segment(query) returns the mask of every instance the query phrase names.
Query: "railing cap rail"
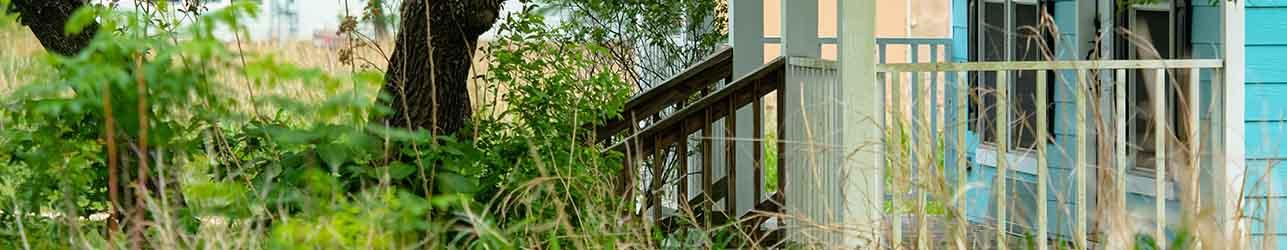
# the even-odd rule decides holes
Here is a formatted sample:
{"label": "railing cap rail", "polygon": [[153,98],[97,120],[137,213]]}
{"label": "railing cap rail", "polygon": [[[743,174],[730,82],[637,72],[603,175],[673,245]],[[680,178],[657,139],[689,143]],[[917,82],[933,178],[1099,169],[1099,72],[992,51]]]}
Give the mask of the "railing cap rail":
{"label": "railing cap rail", "polygon": [[704,86],[712,84],[705,78],[724,79],[731,75],[733,54],[731,47],[721,47],[715,52],[661,83],[651,88],[642,90],[628,100],[622,110],[621,117],[609,119],[594,129],[599,141],[609,139],[611,135],[629,127],[628,125],[637,122],[631,115],[646,117],[652,116],[667,107],[681,101],[687,96],[701,90]]}
{"label": "railing cap rail", "polygon": [[951,45],[954,41],[950,38],[936,37],[878,37],[876,41],[878,45]]}
{"label": "railing cap rail", "polygon": [[684,107],[658,122],[649,125],[641,129],[633,131],[619,141],[603,150],[608,151],[624,149],[626,145],[640,138],[645,138],[676,124],[685,117],[709,108],[739,91],[754,86],[754,82],[768,77],[776,71],[783,69],[785,64],[788,59],[782,57],[778,57],[773,60],[761,66],[747,75],[738,78],[728,85],[713,92]]}
{"label": "railing cap rail", "polygon": [[798,67],[803,67],[828,70],[833,70],[838,69],[838,62],[831,60],[817,58],[807,57],[791,57],[787,59],[787,64],[791,66]]}
{"label": "railing cap rail", "polygon": [[892,72],[940,72],[973,71],[1024,70],[1068,70],[1091,69],[1173,69],[1196,68],[1222,68],[1224,64],[1223,60],[1217,59],[1174,59],[1172,60],[1093,60],[1071,61],[1022,61],[988,62],[935,63],[905,64],[883,64],[877,65],[877,72],[885,73]]}

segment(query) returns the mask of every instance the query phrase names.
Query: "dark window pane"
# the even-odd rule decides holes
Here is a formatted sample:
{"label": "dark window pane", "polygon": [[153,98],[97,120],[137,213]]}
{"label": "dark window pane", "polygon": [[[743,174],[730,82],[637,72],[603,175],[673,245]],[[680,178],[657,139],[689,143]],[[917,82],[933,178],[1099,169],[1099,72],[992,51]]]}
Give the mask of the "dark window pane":
{"label": "dark window pane", "polygon": [[[1011,119],[1010,136],[1012,145],[1016,148],[1033,148],[1036,140],[1035,130],[1036,126],[1036,105],[1035,101],[1036,89],[1036,71],[1018,71],[1013,74],[1015,80],[1011,89]],[[1014,61],[1039,61],[1043,59],[1041,44],[1045,39],[1034,31],[1038,30],[1039,6],[1019,4],[1015,6],[1014,49]]]}
{"label": "dark window pane", "polygon": [[[1145,169],[1154,169],[1154,138],[1159,134],[1154,130],[1153,121],[1157,116],[1166,114],[1157,114],[1152,111],[1153,102],[1151,94],[1151,90],[1157,81],[1163,81],[1167,79],[1155,79],[1155,70],[1137,70],[1132,78],[1128,94],[1133,96],[1132,102],[1128,106],[1128,113],[1132,114],[1129,125],[1128,138],[1134,145],[1138,145],[1135,157],[1136,166]],[[1133,53],[1127,55],[1131,59],[1170,59],[1174,56],[1171,52],[1171,38],[1173,33],[1170,27],[1170,13],[1166,11],[1152,11],[1136,10],[1134,22],[1129,29],[1133,38],[1126,40],[1133,49]],[[1163,91],[1169,95],[1172,88],[1169,84],[1164,84]]]}
{"label": "dark window pane", "polygon": [[[1043,46],[1049,41],[1048,37],[1038,34],[1041,14],[1045,9],[1041,5],[1016,3],[1013,7],[1013,24],[1007,25],[1006,20],[1007,12],[1005,3],[999,2],[984,2],[983,14],[979,15],[977,5],[981,1],[973,1],[971,15],[970,58],[974,61],[1037,61],[1046,59]],[[1010,72],[1010,121],[1009,134],[1013,148],[1031,148],[1036,140],[1035,132],[1036,114],[1035,92],[1037,83],[1035,71]],[[971,96],[971,116],[981,120],[976,123],[974,130],[982,136],[983,141],[996,143],[996,84],[997,76],[995,72],[976,72],[971,74],[972,83],[975,90]],[[1007,52],[1007,41],[1011,47]],[[1006,31],[1012,32],[1008,38]],[[983,39],[979,40],[980,31]]]}

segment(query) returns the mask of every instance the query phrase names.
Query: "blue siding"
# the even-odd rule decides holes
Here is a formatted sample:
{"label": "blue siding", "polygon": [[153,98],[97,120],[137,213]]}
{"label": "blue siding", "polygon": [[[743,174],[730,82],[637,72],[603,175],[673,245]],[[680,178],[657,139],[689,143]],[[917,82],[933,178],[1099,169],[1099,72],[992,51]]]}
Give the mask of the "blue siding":
{"label": "blue siding", "polygon": [[[1284,70],[1284,65],[1287,65],[1287,58],[1282,57],[1287,54],[1287,39],[1277,42],[1281,44],[1251,45],[1246,45],[1246,79],[1247,83],[1287,83],[1287,70]],[[1260,22],[1248,20],[1248,27]],[[1253,9],[1247,11],[1251,13]],[[1286,14],[1283,18],[1287,18]]]}
{"label": "blue siding", "polygon": [[1277,121],[1272,122],[1248,122],[1245,127],[1247,148],[1246,155],[1249,160],[1274,159],[1282,160],[1287,159],[1287,141],[1282,140],[1287,137],[1287,123]]}
{"label": "blue siding", "polygon": [[[1256,219],[1251,222],[1251,232],[1254,238],[1275,237],[1277,242],[1284,242],[1287,238],[1287,209],[1282,208],[1284,199],[1276,197],[1287,193],[1287,167],[1280,161],[1287,158],[1287,145],[1282,145],[1287,139],[1287,101],[1287,70],[1283,70],[1287,62],[1287,0],[1257,0],[1247,1],[1246,16],[1246,93],[1245,97],[1246,119],[1247,187],[1246,213],[1251,217],[1264,218],[1266,214],[1266,205],[1272,204],[1270,212],[1274,213],[1274,235],[1266,235],[1266,222]],[[1279,244],[1277,249],[1287,249],[1287,244]],[[1260,242],[1252,241],[1252,246],[1259,246]]]}
{"label": "blue siding", "polygon": [[[1249,232],[1255,237],[1263,237],[1268,231],[1268,225],[1262,221],[1267,219],[1265,211],[1273,211],[1273,234],[1281,237],[1287,234],[1287,210],[1283,206],[1287,204],[1282,196],[1287,194],[1287,164],[1273,161],[1248,161],[1246,188],[1248,193],[1248,198],[1245,205],[1249,216],[1253,217]],[[1258,246],[1260,242],[1253,242],[1251,246]],[[1287,247],[1279,244],[1279,250]],[[1268,172],[1265,169],[1271,165]],[[1279,243],[1284,238],[1278,238]]]}
{"label": "blue siding", "polygon": [[1248,0],[1246,2],[1247,10],[1256,9],[1260,9],[1276,7],[1287,7],[1287,0]]}
{"label": "blue siding", "polygon": [[1265,7],[1261,8],[1250,8],[1246,15],[1248,22],[1245,32],[1246,36],[1246,44],[1250,46],[1257,45],[1282,45],[1283,41],[1287,41],[1287,17],[1287,7]]}
{"label": "blue siding", "polygon": [[959,62],[963,62],[968,60],[968,48],[969,50],[968,37],[969,33],[968,26],[968,0],[952,0],[952,29],[953,49],[952,60]]}
{"label": "blue siding", "polygon": [[[1246,95],[1243,101],[1246,108],[1246,133],[1248,196],[1246,211],[1249,216],[1263,218],[1266,204],[1273,201],[1277,227],[1273,236],[1281,242],[1287,242],[1287,206],[1287,199],[1278,196],[1287,197],[1287,163],[1287,138],[1287,69],[1287,25],[1287,0],[1247,1],[1246,19],[1246,83],[1230,83],[1246,85]],[[1063,82],[1057,86],[1052,100],[1055,107],[1055,143],[1050,146],[1052,174],[1050,187],[1052,200],[1047,201],[1051,208],[1051,232],[1066,235],[1071,227],[1068,221],[1074,216],[1066,209],[1076,204],[1055,201],[1056,197],[1071,197],[1074,183],[1066,161],[1072,157],[1074,132],[1072,97],[1069,83]],[[1191,43],[1194,58],[1221,58],[1220,7],[1206,5],[1207,0],[1192,0],[1195,4],[1193,12],[1195,18]],[[968,178],[972,185],[965,198],[969,206],[968,216],[973,220],[990,220],[992,216],[995,167],[975,165]],[[1072,0],[1058,0],[1055,4],[1055,22],[1061,31],[1057,58],[1064,60],[1080,59],[1076,46],[1076,2]],[[967,60],[969,45],[966,0],[953,0],[952,37],[954,42],[953,59],[959,61]],[[1017,198],[1016,202],[1031,203],[1031,190],[1009,190]],[[1265,224],[1252,222],[1253,241],[1265,238]],[[978,139],[973,132],[968,135],[967,155],[973,155]],[[1133,194],[1132,203],[1148,201],[1147,208],[1151,208],[1151,198]],[[1022,173],[1013,173],[1018,184],[1035,177]],[[1059,72],[1063,79],[1074,79],[1073,72]],[[1273,186],[1257,181],[1265,178],[1268,167],[1268,180],[1273,180]],[[1204,83],[1209,83],[1211,71],[1205,71],[1203,79]],[[1036,204],[1025,204],[1016,209],[1024,210]],[[1176,222],[1175,214],[1168,214],[1169,221]],[[1287,250],[1287,243],[1278,248]],[[1204,93],[1204,99],[1209,98],[1209,93]],[[1169,207],[1180,207],[1177,203]]]}
{"label": "blue siding", "polygon": [[1249,122],[1274,122],[1287,121],[1287,83],[1252,83],[1245,86],[1245,98],[1246,120]]}
{"label": "blue siding", "polygon": [[[1074,103],[1072,89],[1076,75],[1075,71],[1056,72],[1061,79],[1066,79],[1058,83],[1050,102],[1056,107],[1052,115],[1056,120],[1052,125],[1055,131],[1055,143],[1048,146],[1049,150],[1050,182],[1046,188],[1049,192],[1047,203],[1049,208],[1048,215],[1050,222],[1048,230],[1054,235],[1069,236],[1072,229],[1071,219],[1075,217],[1071,208],[1075,206],[1071,199],[1076,182],[1069,167],[1074,151]],[[996,172],[995,166],[984,166],[967,158],[973,167],[967,179],[971,186],[965,197],[968,209],[967,216],[973,221],[992,221],[995,209],[993,184]],[[1079,60],[1081,56],[1078,46],[1077,22],[1078,14],[1077,0],[1055,0],[1055,23],[1061,32],[1057,42],[1056,57],[1062,60]],[[1035,220],[1035,188],[1036,176],[1027,173],[1011,172],[1012,188],[1012,202],[1018,202],[1011,213],[1010,221],[1030,227]],[[968,32],[968,6],[966,0],[953,0],[952,37],[954,44],[953,58],[958,61],[968,60],[970,38]],[[975,130],[967,133],[967,156],[973,157],[979,141]],[[1095,200],[1092,195],[1088,200]]]}
{"label": "blue siding", "polygon": [[[951,15],[952,27],[951,31],[952,45],[951,57],[951,61],[956,62],[963,62],[968,60],[968,29],[967,0],[952,0],[952,8]],[[949,155],[946,157],[944,166],[946,175],[949,181],[955,181],[958,174],[955,170],[959,159],[956,157],[958,150],[966,150],[952,147],[946,147]],[[961,100],[957,100],[955,94],[947,94],[945,99],[947,108],[946,121],[962,121],[961,117],[966,116],[963,114],[959,114],[955,108]],[[949,145],[956,145],[957,134],[955,129],[947,129],[944,134],[946,141]],[[946,93],[956,93],[958,86],[953,76],[945,85]]]}
{"label": "blue siding", "polygon": [[[1077,205],[1074,199],[1077,181],[1072,167],[1076,151],[1075,142],[1076,134],[1075,123],[1076,119],[1075,92],[1077,75],[1075,71],[1055,72],[1059,76],[1053,89],[1052,102],[1054,106],[1053,117],[1054,143],[1048,146],[1048,162],[1050,177],[1047,191],[1051,200],[1048,205],[1051,224],[1048,229],[1052,234],[1072,238],[1075,219],[1079,217],[1074,209]],[[1080,60],[1083,55],[1079,49],[1080,40],[1078,34],[1079,7],[1077,0],[1059,0],[1054,3],[1054,22],[1060,32],[1055,50],[1056,58],[1063,60]],[[1093,195],[1088,194],[1087,201],[1094,201]],[[1082,34],[1089,37],[1094,34]],[[1087,188],[1093,190],[1093,185]],[[1092,214],[1094,209],[1088,209]]]}

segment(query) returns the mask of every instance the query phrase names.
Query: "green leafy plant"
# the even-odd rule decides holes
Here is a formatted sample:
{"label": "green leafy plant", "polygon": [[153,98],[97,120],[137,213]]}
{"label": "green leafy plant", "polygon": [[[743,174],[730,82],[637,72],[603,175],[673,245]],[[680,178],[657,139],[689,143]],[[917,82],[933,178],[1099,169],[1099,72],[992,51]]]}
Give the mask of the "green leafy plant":
{"label": "green leafy plant", "polygon": [[[490,69],[484,76],[502,105],[485,105],[471,131],[452,137],[388,127],[371,121],[390,109],[376,104],[382,74],[362,71],[336,73],[296,66],[272,54],[258,54],[231,48],[216,36],[216,31],[247,32],[242,21],[257,10],[253,3],[237,2],[230,7],[206,13],[186,22],[153,12],[118,12],[100,7],[77,11],[66,31],[79,33],[91,19],[100,22],[98,35],[88,49],[73,57],[47,56],[40,61],[50,67],[0,101],[0,204],[16,204],[14,211],[49,211],[55,216],[34,216],[30,213],[0,213],[0,220],[25,222],[14,234],[0,234],[0,248],[11,248],[45,238],[49,247],[125,245],[125,231],[114,231],[101,219],[79,219],[111,214],[113,206],[137,206],[148,224],[141,243],[157,248],[194,248],[227,241],[253,248],[349,249],[442,246],[465,248],[513,248],[523,246],[610,246],[637,241],[634,236],[648,231],[634,223],[618,221],[634,207],[612,191],[621,156],[585,142],[590,132],[584,127],[617,115],[632,90],[616,71],[595,62],[607,52],[604,45],[579,40],[568,27],[548,27],[533,6],[510,16],[491,49]],[[300,86],[323,97],[315,99],[286,94],[254,94],[255,89]],[[118,163],[121,191],[126,197],[115,203],[109,199],[109,168]],[[233,240],[209,233],[211,227],[234,231],[246,238]],[[147,178],[146,193],[132,185],[140,174]]]}

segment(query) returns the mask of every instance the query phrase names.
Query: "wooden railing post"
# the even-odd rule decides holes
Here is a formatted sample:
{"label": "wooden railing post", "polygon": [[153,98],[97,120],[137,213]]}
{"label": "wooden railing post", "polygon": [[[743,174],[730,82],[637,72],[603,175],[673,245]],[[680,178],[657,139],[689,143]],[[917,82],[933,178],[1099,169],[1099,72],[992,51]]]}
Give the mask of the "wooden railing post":
{"label": "wooden railing post", "polygon": [[[904,143],[902,139],[903,115],[902,100],[901,72],[889,72],[892,76],[890,85],[890,106],[892,109],[890,122],[892,125],[890,131],[884,131],[884,133],[892,133],[893,140],[890,140],[891,145],[887,146],[887,152],[892,156],[890,169],[894,171],[900,171],[905,166],[903,157],[902,148]],[[902,225],[901,196],[905,195],[903,187],[905,187],[905,182],[898,181],[894,184],[890,202],[892,208],[890,213],[891,235],[891,247],[895,249],[899,248],[902,244],[903,230]]]}
{"label": "wooden railing post", "polygon": [[[1117,180],[1116,185],[1118,188],[1117,198],[1118,206],[1114,208],[1116,213],[1124,217],[1126,213],[1127,196],[1126,192],[1128,160],[1127,150],[1128,144],[1126,123],[1129,116],[1127,112],[1126,96],[1127,82],[1127,72],[1124,68],[1116,70],[1115,97],[1115,108],[1117,116],[1114,121],[1116,127],[1115,132],[1116,171]],[[1120,233],[1124,235],[1118,235],[1118,240],[1125,240],[1129,242],[1121,242],[1123,247],[1130,244],[1129,233]]]}
{"label": "wooden railing post", "polygon": [[[1187,95],[1188,103],[1188,117],[1187,122],[1188,126],[1188,139],[1190,144],[1188,161],[1190,168],[1188,184],[1185,189],[1189,190],[1190,198],[1187,202],[1191,204],[1187,218],[1194,226],[1198,226],[1197,218],[1199,218],[1202,207],[1199,188],[1199,177],[1201,174],[1201,157],[1202,147],[1200,131],[1200,125],[1201,101],[1200,90],[1201,68],[1190,68],[1190,72]],[[1191,230],[1192,237],[1195,241],[1195,246],[1201,246],[1201,227],[1197,227]]]}
{"label": "wooden railing post", "polygon": [[[970,89],[968,82],[968,72],[960,70],[957,74],[956,105],[958,121],[952,123],[955,130],[956,175],[956,192],[963,196],[967,186],[967,167],[965,141],[965,137],[969,121],[968,104],[969,104],[968,93]],[[969,225],[966,220],[966,211],[968,202],[964,199],[960,199],[957,205],[957,224],[956,241],[958,250],[962,250],[967,248],[967,244],[966,234],[969,229]]]}
{"label": "wooden railing post", "polygon": [[701,155],[702,189],[703,196],[706,199],[702,201],[702,211],[708,215],[706,223],[709,223],[709,215],[712,211],[712,205],[713,201],[710,196],[712,192],[713,165],[712,158],[713,148],[712,141],[712,119],[709,109],[704,112],[704,119],[702,133],[702,151]]}
{"label": "wooden railing post", "polygon": [[1087,73],[1084,68],[1078,68],[1076,74],[1073,90],[1075,98],[1075,115],[1076,119],[1075,130],[1075,158],[1073,168],[1074,168],[1076,184],[1074,197],[1076,197],[1074,225],[1074,238],[1077,249],[1085,249],[1089,248],[1087,238],[1087,224],[1089,216],[1087,216],[1087,200],[1086,193],[1088,180],[1085,169],[1089,167],[1086,163],[1087,132],[1086,119],[1086,112]]}
{"label": "wooden railing post", "polygon": [[1047,187],[1049,178],[1047,158],[1048,129],[1047,112],[1048,107],[1046,86],[1047,71],[1043,70],[1037,71],[1036,90],[1036,146],[1038,179],[1037,184],[1037,224],[1036,245],[1039,250],[1046,250],[1048,247],[1048,218],[1047,220],[1048,204]]}
{"label": "wooden railing post", "polygon": [[1155,215],[1156,219],[1155,226],[1154,238],[1159,247],[1165,248],[1164,244],[1167,240],[1165,232],[1166,217],[1166,199],[1167,195],[1166,184],[1166,157],[1167,157],[1165,145],[1168,133],[1165,116],[1166,102],[1166,95],[1165,87],[1167,82],[1165,76],[1166,69],[1155,69],[1155,78],[1150,100],[1153,104],[1152,108],[1154,131],[1154,147],[1155,153],[1154,158],[1155,170],[1154,174],[1155,182]]}
{"label": "wooden railing post", "polygon": [[[762,202],[763,184],[763,153],[764,126],[765,120],[763,116],[763,97],[757,94],[752,96],[753,100],[752,105],[753,124],[752,139],[753,156],[752,163],[754,190],[753,198],[756,205]],[[758,92],[761,88],[761,81],[756,80],[752,88]]]}
{"label": "wooden railing post", "polygon": [[1008,71],[1000,70],[996,71],[997,81],[996,83],[997,89],[995,94],[996,98],[996,122],[994,126],[996,133],[997,153],[997,162],[996,183],[994,187],[996,194],[996,240],[998,249],[1004,250],[1008,249],[1006,241],[1008,237],[1008,233],[1009,223],[1007,218],[1008,196],[1008,160],[1007,156],[1009,148],[1009,138],[1008,134],[1009,128],[1009,108]]}
{"label": "wooden railing post", "polygon": [[738,133],[737,120],[738,107],[735,105],[738,94],[734,93],[726,98],[727,105],[726,106],[727,117],[724,119],[726,123],[725,142],[725,147],[726,167],[725,167],[727,182],[725,200],[725,210],[731,218],[735,218],[741,215],[741,210],[737,205],[737,200],[738,192],[737,187],[738,183],[737,178],[737,155],[736,150],[737,138],[735,138]]}
{"label": "wooden railing post", "polygon": [[665,154],[664,147],[661,142],[661,136],[659,135],[651,139],[653,142],[653,151],[652,176],[649,191],[649,200],[650,206],[653,210],[654,221],[660,221],[663,215],[662,211],[663,207],[661,203],[662,189],[664,181],[664,176]]}
{"label": "wooden railing post", "polygon": [[[929,104],[936,99],[927,99],[922,91],[934,93],[934,84],[928,84],[912,90],[920,96],[919,100],[913,102],[914,109],[913,114],[920,114],[914,116],[920,125],[913,133],[919,138],[913,142],[917,152],[913,157],[918,160],[915,170],[916,178],[914,184],[917,197],[917,249],[928,249],[929,239],[929,223],[927,214],[928,200],[927,188],[930,184],[931,174],[931,166],[933,166],[933,146],[935,139],[929,135],[934,128],[931,122],[927,127],[925,122],[930,121],[933,115]],[[929,82],[937,75],[931,72],[924,81]],[[913,72],[918,77],[922,72]]]}
{"label": "wooden railing post", "polygon": [[688,195],[689,191],[688,182],[689,171],[688,164],[689,156],[688,151],[689,129],[686,121],[681,126],[681,131],[683,131],[678,140],[676,153],[677,157],[677,169],[676,173],[678,178],[676,194],[677,209],[683,213],[690,212],[691,208],[688,206],[689,200]]}
{"label": "wooden railing post", "polygon": [[[777,117],[777,136],[776,140],[777,146],[777,170],[777,192],[781,194],[782,199],[778,201],[784,213],[788,212],[786,202],[792,199],[798,199],[786,195],[788,187],[786,163],[786,143],[784,137],[786,133],[786,119],[785,102],[786,98],[785,93],[786,84],[784,80],[780,80],[777,84],[776,93],[777,107],[776,105]],[[784,227],[787,225],[784,221]]]}

